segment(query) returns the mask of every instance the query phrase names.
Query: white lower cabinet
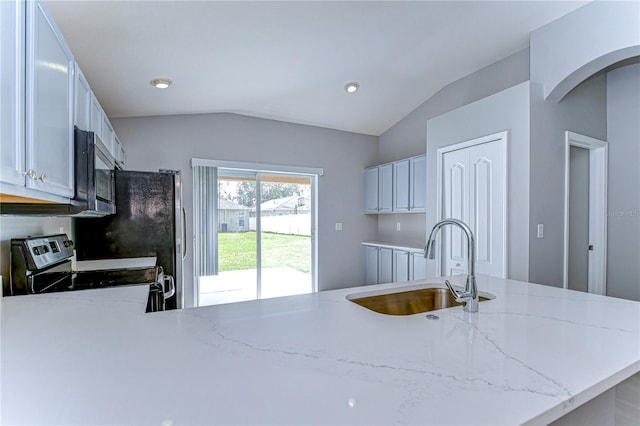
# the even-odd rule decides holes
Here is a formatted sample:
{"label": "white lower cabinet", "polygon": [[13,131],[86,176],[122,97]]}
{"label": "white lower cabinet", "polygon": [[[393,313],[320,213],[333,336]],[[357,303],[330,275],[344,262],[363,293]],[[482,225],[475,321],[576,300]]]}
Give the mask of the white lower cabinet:
{"label": "white lower cabinet", "polygon": [[365,285],[407,281],[425,279],[426,277],[426,261],[424,258],[424,251],[415,248],[403,247],[391,247],[367,242],[364,246],[365,268]]}

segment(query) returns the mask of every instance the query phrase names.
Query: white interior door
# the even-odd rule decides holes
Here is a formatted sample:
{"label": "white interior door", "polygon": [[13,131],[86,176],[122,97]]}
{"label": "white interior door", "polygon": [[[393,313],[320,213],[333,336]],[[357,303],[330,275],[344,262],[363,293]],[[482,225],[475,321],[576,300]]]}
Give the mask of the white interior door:
{"label": "white interior door", "polygon": [[[442,194],[442,218],[457,218],[469,225],[475,236],[476,272],[501,277],[506,277],[505,203],[506,185],[505,147],[506,133],[502,137],[482,138],[464,143],[461,148],[445,152],[442,158],[443,185]],[[467,255],[466,240],[461,229],[447,226],[444,230],[442,266],[444,275],[467,274]]]}

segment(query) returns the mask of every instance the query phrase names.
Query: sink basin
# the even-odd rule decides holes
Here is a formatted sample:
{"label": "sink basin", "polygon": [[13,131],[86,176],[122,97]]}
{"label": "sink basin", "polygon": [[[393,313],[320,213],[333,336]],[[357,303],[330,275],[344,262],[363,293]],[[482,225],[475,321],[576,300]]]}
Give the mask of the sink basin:
{"label": "sink basin", "polygon": [[[359,293],[348,295],[347,299],[366,308],[379,313],[391,315],[409,315],[464,305],[456,301],[448,289],[440,287],[424,288],[383,294]],[[493,299],[492,295],[485,294],[484,297],[481,293],[479,300],[482,301]]]}

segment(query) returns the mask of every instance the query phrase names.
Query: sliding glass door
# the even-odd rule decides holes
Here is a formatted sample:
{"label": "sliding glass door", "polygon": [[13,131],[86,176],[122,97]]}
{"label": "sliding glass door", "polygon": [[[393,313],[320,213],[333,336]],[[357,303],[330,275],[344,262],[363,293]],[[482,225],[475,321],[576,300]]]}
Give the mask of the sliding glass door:
{"label": "sliding glass door", "polygon": [[312,266],[312,244],[311,240],[312,218],[312,183],[310,177],[275,174],[260,174],[260,205],[256,212],[257,223],[259,231],[260,272],[260,297],[264,298],[307,293],[312,292],[311,270]]}
{"label": "sliding glass door", "polygon": [[244,170],[216,168],[215,184],[207,187],[215,189],[216,195],[211,197],[210,209],[200,209],[205,215],[209,214],[215,217],[215,229],[201,229],[199,233],[211,237],[213,247],[200,263],[209,261],[209,269],[198,277],[199,289],[198,302],[201,306],[307,293],[314,291],[314,247],[313,234],[315,215],[314,194],[314,177],[299,174],[264,172],[257,170]]}

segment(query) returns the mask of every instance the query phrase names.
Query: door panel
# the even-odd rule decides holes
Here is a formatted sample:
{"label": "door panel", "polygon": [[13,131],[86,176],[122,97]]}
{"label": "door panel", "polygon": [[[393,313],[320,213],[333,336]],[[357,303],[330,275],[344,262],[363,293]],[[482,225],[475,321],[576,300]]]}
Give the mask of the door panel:
{"label": "door panel", "polygon": [[[443,157],[443,218],[457,218],[468,224],[475,236],[476,272],[497,276],[504,277],[504,219],[504,155],[501,140],[496,140],[445,153]],[[449,226],[445,228],[443,247],[443,274],[448,275],[467,273],[467,254],[466,239],[460,229]]]}
{"label": "door panel", "polygon": [[475,235],[477,240],[476,263],[491,263],[491,238],[492,232],[491,225],[492,188],[491,184],[492,162],[488,158],[483,156],[476,161],[474,165],[474,182],[472,194],[472,212]]}
{"label": "door panel", "polygon": [[[444,156],[444,174],[445,174],[443,195],[444,199],[444,207],[443,218],[455,218],[465,222],[469,221],[468,215],[469,209],[468,205],[469,191],[468,162],[468,153],[463,150],[459,150],[448,153]],[[443,229],[444,234],[443,251],[445,255],[443,271],[445,275],[461,274],[466,272],[466,244],[463,234],[460,229],[449,226]]]}

